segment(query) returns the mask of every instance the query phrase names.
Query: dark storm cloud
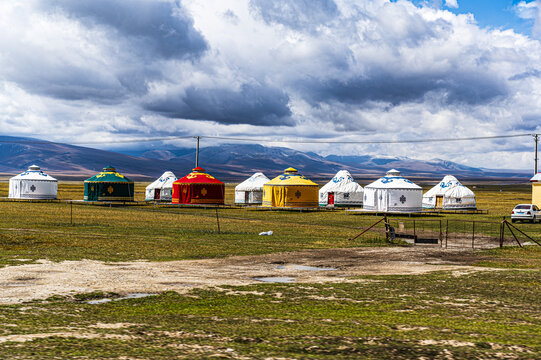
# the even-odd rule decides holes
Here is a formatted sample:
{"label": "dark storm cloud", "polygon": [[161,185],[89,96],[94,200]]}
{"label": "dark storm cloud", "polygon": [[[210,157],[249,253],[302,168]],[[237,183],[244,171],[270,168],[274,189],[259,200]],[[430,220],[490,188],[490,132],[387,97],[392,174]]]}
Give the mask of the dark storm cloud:
{"label": "dark storm cloud", "polygon": [[411,75],[398,73],[375,72],[363,77],[355,77],[347,79],[315,79],[304,81],[300,84],[307,99],[312,103],[323,102],[331,100],[347,103],[363,104],[370,101],[377,102],[383,102],[395,105],[407,102],[421,102],[428,93],[434,92],[441,95],[439,101],[443,104],[467,104],[471,105],[484,104],[496,98],[507,94],[506,84],[494,77],[486,76],[475,73],[431,74],[426,73]]}
{"label": "dark storm cloud", "polygon": [[151,57],[176,58],[182,59],[198,57],[207,49],[207,43],[203,37],[193,26],[193,21],[179,2],[167,2],[151,0],[135,0],[131,1],[115,0],[55,0],[42,2],[41,7],[51,10],[61,9],[78,20],[88,25],[105,25],[118,31],[119,35],[129,38],[130,42]]}
{"label": "dark storm cloud", "polygon": [[284,25],[290,28],[303,31],[306,30],[313,31],[319,26],[330,21],[339,15],[339,11],[333,0],[298,0],[294,1],[282,0],[250,0],[250,8],[263,19],[266,23],[270,24],[274,23]]}
{"label": "dark storm cloud", "polygon": [[193,87],[186,88],[184,95],[176,96],[168,95],[146,105],[146,109],[173,118],[213,121],[225,124],[247,124],[264,126],[285,125],[292,126],[293,122],[291,118],[292,113],[288,106],[289,98],[287,94],[277,89],[260,85],[243,85],[239,92],[228,89],[201,89]]}
{"label": "dark storm cloud", "polygon": [[72,64],[62,64],[62,66],[58,66],[47,61],[34,58],[35,59],[25,59],[20,62],[18,70],[9,74],[10,79],[17,82],[17,84],[32,93],[43,95],[48,97],[69,100],[91,100],[100,103],[115,103],[119,101],[127,95],[127,91],[115,77],[102,72],[97,69],[86,68]]}

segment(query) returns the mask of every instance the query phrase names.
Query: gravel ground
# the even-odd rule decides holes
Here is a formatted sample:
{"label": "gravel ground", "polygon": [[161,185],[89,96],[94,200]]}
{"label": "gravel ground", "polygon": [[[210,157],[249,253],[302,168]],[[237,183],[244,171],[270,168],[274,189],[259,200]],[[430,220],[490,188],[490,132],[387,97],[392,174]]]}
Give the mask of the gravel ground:
{"label": "gravel ground", "polygon": [[[169,290],[185,293],[194,287],[214,287],[222,285],[244,285],[256,283],[266,278],[286,278],[297,283],[343,282],[360,281],[352,277],[363,275],[421,274],[432,271],[453,270],[457,276],[472,271],[486,271],[491,269],[470,266],[476,261],[480,260],[482,256],[469,250],[446,250],[438,248],[417,246],[418,247],[386,247],[310,250],[254,256],[238,256],[221,259],[192,260],[161,262],[135,261],[131,262],[105,262],[89,260],[53,262],[46,260],[40,260],[35,263],[0,268],[0,304],[10,304],[39,299],[44,299],[53,295],[64,295],[96,291],[115,292],[120,294],[141,293],[156,293]],[[335,269],[311,269],[305,267],[328,268]]]}

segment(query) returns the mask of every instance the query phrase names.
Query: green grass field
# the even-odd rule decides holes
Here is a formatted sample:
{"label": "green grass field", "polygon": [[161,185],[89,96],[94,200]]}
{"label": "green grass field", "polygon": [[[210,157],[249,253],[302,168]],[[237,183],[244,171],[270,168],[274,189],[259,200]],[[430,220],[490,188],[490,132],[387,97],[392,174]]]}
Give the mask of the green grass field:
{"label": "green grass field", "polygon": [[[261,284],[238,287],[225,286],[208,289],[194,289],[185,295],[169,292],[141,299],[128,299],[93,305],[87,304],[85,300],[117,294],[76,294],[13,305],[0,305],[0,359],[25,358],[47,359],[58,358],[97,359],[111,358],[142,359],[199,358],[338,358],[405,359],[409,358],[442,359],[512,358],[527,359],[541,358],[541,246],[473,251],[479,258],[475,265],[503,270],[466,273],[459,276],[450,271],[419,275],[362,276],[344,283],[304,284]],[[215,209],[142,206],[104,207],[58,203],[0,202],[0,268],[47,259],[55,261],[89,259],[108,261],[150,260],[159,261],[226,257],[232,255],[252,255],[304,249],[373,246],[388,246],[382,233],[370,233],[353,241],[347,240],[379,218],[371,215],[345,215],[344,211],[258,211],[239,208],[219,208],[219,233]],[[489,209],[489,215],[464,215],[450,214],[416,218],[500,221],[518,203],[529,203],[531,194],[529,186],[504,186],[486,185],[475,188],[479,209]],[[82,199],[82,183],[60,183],[60,199]],[[541,239],[541,224],[519,224],[520,229],[537,239]],[[136,199],[142,200],[145,183],[136,185]],[[227,185],[226,202],[233,201],[233,186]],[[7,182],[0,184],[0,197],[7,197]],[[257,236],[260,231],[274,230],[274,236]]]}

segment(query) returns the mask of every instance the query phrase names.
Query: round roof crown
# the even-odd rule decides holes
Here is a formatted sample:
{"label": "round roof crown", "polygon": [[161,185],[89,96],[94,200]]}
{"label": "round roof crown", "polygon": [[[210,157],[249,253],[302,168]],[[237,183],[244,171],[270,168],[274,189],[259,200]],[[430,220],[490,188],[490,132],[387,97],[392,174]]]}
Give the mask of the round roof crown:
{"label": "round roof crown", "polygon": [[201,167],[198,166],[192,169],[193,172],[199,172],[204,173],[205,171],[205,169]]}
{"label": "round roof crown", "polygon": [[290,167],[286,169],[285,168],[284,173],[288,174],[286,173],[298,173],[298,170],[292,167]]}
{"label": "round roof crown", "polygon": [[40,169],[40,167],[36,165],[31,165],[28,169],[28,170],[33,171],[39,171]]}
{"label": "round roof crown", "polygon": [[112,172],[117,170],[112,166],[110,165],[105,167],[104,166],[103,171]]}
{"label": "round roof crown", "polygon": [[400,171],[399,171],[395,169],[393,169],[389,170],[386,174],[386,176],[397,176],[395,177],[401,176],[401,175]]}

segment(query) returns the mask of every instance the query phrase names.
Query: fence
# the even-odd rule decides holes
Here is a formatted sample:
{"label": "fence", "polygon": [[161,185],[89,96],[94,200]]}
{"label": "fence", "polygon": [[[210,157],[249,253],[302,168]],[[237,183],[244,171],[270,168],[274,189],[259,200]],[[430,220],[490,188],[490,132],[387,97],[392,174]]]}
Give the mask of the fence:
{"label": "fence", "polygon": [[428,244],[437,245],[446,248],[467,248],[478,249],[508,246],[521,246],[527,241],[541,245],[540,243],[504,219],[502,222],[488,221],[465,220],[447,219],[391,219],[384,217],[365,229],[354,238],[362,235],[369,231],[384,233],[389,241],[399,240],[414,244]]}

